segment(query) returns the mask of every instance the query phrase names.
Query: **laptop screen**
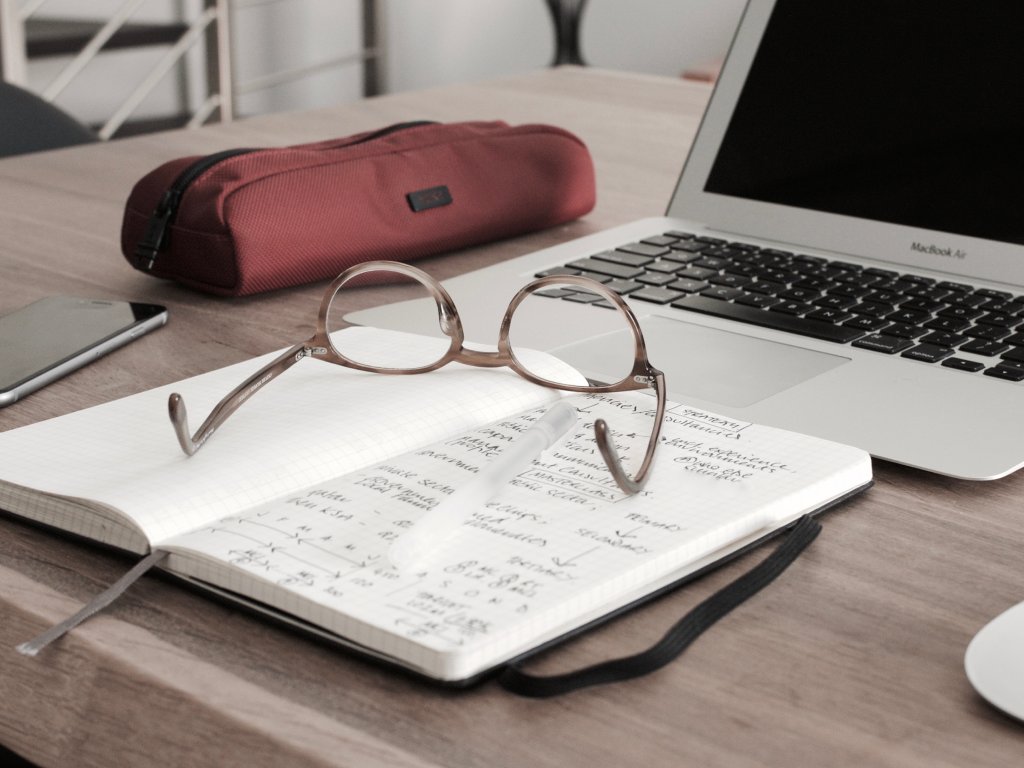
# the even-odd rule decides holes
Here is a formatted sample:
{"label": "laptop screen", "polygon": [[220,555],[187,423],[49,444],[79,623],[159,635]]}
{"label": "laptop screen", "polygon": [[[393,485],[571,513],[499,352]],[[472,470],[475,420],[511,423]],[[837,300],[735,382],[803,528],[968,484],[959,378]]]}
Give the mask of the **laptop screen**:
{"label": "laptop screen", "polygon": [[1017,244],[1024,244],[1024,14],[1021,0],[899,0],[862,0],[852,3],[777,0],[705,183],[705,192]]}

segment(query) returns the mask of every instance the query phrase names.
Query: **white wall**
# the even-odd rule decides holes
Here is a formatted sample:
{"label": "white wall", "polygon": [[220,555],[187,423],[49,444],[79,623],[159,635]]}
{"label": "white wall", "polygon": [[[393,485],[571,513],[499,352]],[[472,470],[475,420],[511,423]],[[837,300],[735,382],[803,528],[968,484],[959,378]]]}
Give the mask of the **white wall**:
{"label": "white wall", "polygon": [[[532,70],[549,64],[554,54],[553,28],[544,0],[387,0],[385,17],[388,33],[388,89],[399,91]],[[581,20],[580,47],[584,60],[593,66],[677,76],[688,68],[722,56],[727,49],[746,0],[589,0]]]}
{"label": "white wall", "polygon": [[[385,89],[399,91],[518,73],[545,67],[554,53],[553,29],[544,0],[382,0],[386,46]],[[307,75],[281,85],[244,92],[238,96],[238,111],[244,115],[309,108],[354,100],[361,96],[361,70],[358,63],[315,68],[360,48],[360,0],[232,0],[236,80],[243,87],[274,73],[311,70]],[[719,57],[726,51],[745,0],[590,0],[581,21],[581,50],[587,62],[595,66],[677,76],[685,69]],[[160,51],[103,53],[56,101],[84,121],[99,122],[115,108],[160,56]],[[175,111],[183,92],[194,105],[201,98],[203,85],[201,55],[191,56],[185,80],[170,74],[136,114],[147,117]],[[41,14],[99,18],[116,10],[124,0],[48,0]],[[136,14],[137,19],[162,20],[196,12],[200,0],[147,0]],[[30,64],[30,86],[40,92],[66,62],[48,60]]]}

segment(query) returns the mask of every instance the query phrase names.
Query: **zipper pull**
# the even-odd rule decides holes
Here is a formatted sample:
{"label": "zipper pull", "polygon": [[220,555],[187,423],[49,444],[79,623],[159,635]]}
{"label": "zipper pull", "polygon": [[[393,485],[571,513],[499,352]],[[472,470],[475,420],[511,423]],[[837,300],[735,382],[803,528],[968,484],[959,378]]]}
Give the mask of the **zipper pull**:
{"label": "zipper pull", "polygon": [[152,269],[158,254],[163,248],[166,241],[168,225],[177,208],[181,195],[180,191],[172,188],[165,192],[149,221],[147,229],[134,251],[136,262],[136,267],[148,271]]}

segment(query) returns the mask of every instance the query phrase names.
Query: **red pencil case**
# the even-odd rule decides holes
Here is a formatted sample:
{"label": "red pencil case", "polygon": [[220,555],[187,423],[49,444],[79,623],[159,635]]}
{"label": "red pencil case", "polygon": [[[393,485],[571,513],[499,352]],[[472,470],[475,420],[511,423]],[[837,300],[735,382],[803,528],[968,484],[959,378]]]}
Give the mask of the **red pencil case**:
{"label": "red pencil case", "polygon": [[329,278],[359,262],[376,259],[409,260],[553,226],[590,212],[595,202],[594,169],[589,153],[580,139],[563,129],[545,125],[510,126],[503,122],[429,123],[416,121],[335,140],[281,148],[229,150],[202,157],[184,157],[163,164],[138,181],[127,200],[121,235],[122,252],[134,268],[207,292],[236,297]]}

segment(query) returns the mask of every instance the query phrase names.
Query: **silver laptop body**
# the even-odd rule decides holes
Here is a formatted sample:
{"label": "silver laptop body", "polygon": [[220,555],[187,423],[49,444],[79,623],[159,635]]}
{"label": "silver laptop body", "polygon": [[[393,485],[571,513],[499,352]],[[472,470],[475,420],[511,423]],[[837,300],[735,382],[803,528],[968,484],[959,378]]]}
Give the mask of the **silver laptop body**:
{"label": "silver laptop body", "polygon": [[[1007,348],[993,355],[970,352],[972,336],[929,362],[903,354],[945,326],[938,312],[953,305],[937,299],[922,334],[893,351],[864,344],[890,325],[852,341],[827,340],[785,330],[786,321],[753,324],[702,311],[718,298],[684,298],[702,304],[701,312],[627,297],[644,330],[653,364],[666,372],[670,398],[747,421],[769,424],[858,446],[880,458],[960,478],[993,480],[1024,465],[1024,381],[1013,381],[1018,337],[1024,327],[1024,250],[1024,149],[1023,54],[1014,37],[1024,25],[1024,9],[1014,4],[916,0],[904,2],[821,3],[804,0],[750,0],[666,216],[637,221],[461,276],[445,283],[459,307],[470,339],[493,344],[503,309],[516,290],[540,272],[668,233],[705,238],[717,248],[735,245],[855,265],[865,282],[894,273],[920,282],[932,298],[942,296],[943,286],[964,285],[946,296],[976,295],[1008,315],[986,350]],[[595,379],[607,378],[603,336],[616,328],[609,310],[551,299],[525,332],[530,345],[555,352]],[[416,313],[404,303],[347,315],[350,322],[416,331]]]}

